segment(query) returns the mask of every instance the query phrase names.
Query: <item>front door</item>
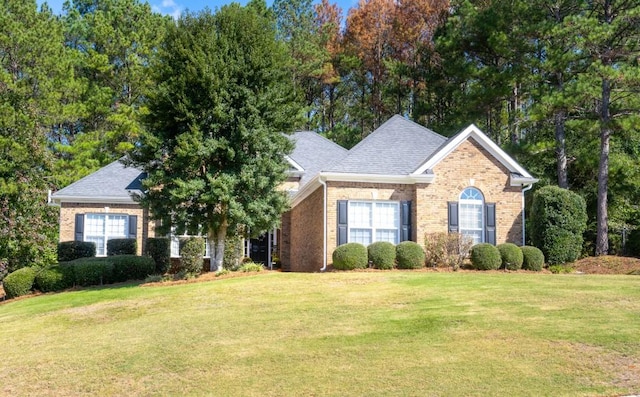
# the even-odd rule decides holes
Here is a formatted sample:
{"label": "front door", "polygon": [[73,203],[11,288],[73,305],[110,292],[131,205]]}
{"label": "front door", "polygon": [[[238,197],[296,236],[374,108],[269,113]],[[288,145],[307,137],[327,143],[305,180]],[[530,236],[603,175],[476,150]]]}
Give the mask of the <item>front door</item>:
{"label": "front door", "polygon": [[268,265],[268,256],[269,246],[268,248],[269,237],[268,239],[269,234],[267,233],[255,238],[250,239],[250,251],[249,255],[252,260],[256,263],[260,263],[264,265]]}

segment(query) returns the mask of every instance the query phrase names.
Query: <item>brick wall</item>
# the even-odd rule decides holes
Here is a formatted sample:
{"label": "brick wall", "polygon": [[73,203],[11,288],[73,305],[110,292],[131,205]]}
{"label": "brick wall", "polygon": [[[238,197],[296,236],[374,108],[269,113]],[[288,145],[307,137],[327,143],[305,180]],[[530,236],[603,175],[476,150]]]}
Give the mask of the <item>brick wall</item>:
{"label": "brick wall", "polygon": [[60,210],[60,241],[71,241],[75,239],[75,214],[86,214],[90,213],[101,214],[107,213],[118,214],[136,215],[138,218],[136,235],[139,256],[143,251],[143,245],[147,237],[155,237],[155,230],[153,222],[149,222],[148,212],[144,210],[139,206],[135,204],[114,204],[110,205],[83,203],[62,203]]}
{"label": "brick wall", "polygon": [[510,187],[510,172],[471,137],[434,167],[435,181],[429,185],[417,185],[414,205],[417,215],[415,226],[419,243],[423,243],[424,233],[441,232],[448,232],[447,201],[458,201],[460,193],[466,188],[473,186],[482,192],[486,203],[496,203],[496,240],[498,244],[505,242],[512,242],[520,245],[522,241],[522,217],[521,186]]}
{"label": "brick wall", "polygon": [[281,257],[283,269],[292,271],[303,272],[319,271],[323,265],[323,243],[324,239],[323,212],[323,188],[320,187],[283,217],[281,240]]}

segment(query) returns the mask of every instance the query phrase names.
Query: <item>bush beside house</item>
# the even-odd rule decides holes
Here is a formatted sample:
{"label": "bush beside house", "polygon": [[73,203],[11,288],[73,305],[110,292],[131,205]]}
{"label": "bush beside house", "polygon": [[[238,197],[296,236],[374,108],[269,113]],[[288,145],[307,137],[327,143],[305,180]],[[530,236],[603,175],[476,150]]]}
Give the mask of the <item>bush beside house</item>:
{"label": "bush beside house", "polygon": [[424,251],[420,245],[412,241],[405,241],[400,243],[396,247],[396,253],[397,267],[400,269],[417,269],[425,266],[426,255]]}
{"label": "bush beside house", "polygon": [[583,240],[583,234],[586,228],[587,217],[585,200],[574,192],[554,186],[546,186],[534,192],[531,214],[531,238],[534,246],[538,247],[543,253],[547,263],[554,265],[575,261],[582,252]]}
{"label": "bush beside house", "polygon": [[523,254],[520,248],[516,245],[512,243],[505,243],[497,245],[501,258],[501,265],[504,269],[511,270],[518,270],[522,268],[523,260]]}
{"label": "bush beside house", "polygon": [[90,257],[95,257],[96,253],[96,247],[95,243],[91,242],[79,241],[67,241],[65,242],[60,242],[58,245],[58,253],[57,258],[58,262],[66,262],[81,258]]}
{"label": "bush beside house", "polygon": [[539,271],[543,268],[545,261],[544,255],[541,250],[536,247],[530,246],[520,246],[523,256],[523,261],[522,268],[526,270]]}
{"label": "bush beside house", "polygon": [[123,238],[121,239],[111,239],[107,241],[107,256],[124,255],[136,255],[137,249],[137,240],[133,238]]}
{"label": "bush beside house", "polygon": [[334,269],[341,270],[347,270],[362,269],[368,267],[368,260],[367,249],[364,245],[357,243],[347,243],[337,247],[334,251],[332,256]]}
{"label": "bush beside house", "polygon": [[480,270],[495,270],[499,268],[503,262],[498,248],[491,244],[487,243],[480,243],[473,246],[471,252],[471,261],[474,268]]}
{"label": "bush beside house", "polygon": [[9,299],[29,294],[33,286],[36,274],[36,270],[31,267],[23,267],[7,275],[3,281],[3,285],[6,295]]}
{"label": "bush beside house", "polygon": [[396,247],[392,243],[383,241],[371,243],[367,248],[368,260],[374,268],[384,270],[393,269],[395,264],[396,256]]}

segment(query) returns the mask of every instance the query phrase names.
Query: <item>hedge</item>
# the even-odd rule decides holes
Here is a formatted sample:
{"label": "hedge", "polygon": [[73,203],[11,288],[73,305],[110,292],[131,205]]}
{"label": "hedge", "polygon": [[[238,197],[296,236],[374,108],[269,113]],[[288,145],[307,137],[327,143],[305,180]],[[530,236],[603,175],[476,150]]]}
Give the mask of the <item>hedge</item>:
{"label": "hedge", "polygon": [[405,241],[400,243],[396,247],[396,253],[397,267],[400,269],[417,269],[425,266],[426,258],[425,252],[420,245],[412,241]]}
{"label": "hedge", "polygon": [[389,269],[393,269],[395,263],[396,255],[396,248],[392,243],[383,241],[371,243],[367,248],[368,260],[375,268],[388,270]]}
{"label": "hedge", "polygon": [[501,266],[508,270],[518,270],[522,268],[523,260],[523,254],[519,247],[512,243],[504,243],[497,246],[500,253],[501,259]]}
{"label": "hedge", "polygon": [[530,246],[520,246],[523,256],[523,263],[522,267],[526,270],[539,271],[543,268],[545,261],[544,255],[541,250],[536,247]]}
{"label": "hedge", "polygon": [[113,282],[123,282],[129,280],[142,280],[155,272],[155,262],[151,257],[147,256],[123,255],[119,255],[117,256],[109,257],[109,262],[113,263]]}
{"label": "hedge", "polygon": [[3,286],[7,298],[9,299],[29,294],[33,286],[35,278],[36,272],[32,267],[23,267],[7,275],[3,281]]}
{"label": "hedge", "polygon": [[586,229],[587,217],[585,200],[579,195],[571,191],[554,186],[546,186],[539,189],[534,193],[530,219],[531,223],[531,237],[533,244],[541,250],[549,264],[559,264],[575,261],[582,252],[583,240],[583,234]]}
{"label": "hedge", "polygon": [[113,274],[114,266],[110,258],[104,258],[84,258],[78,259],[72,262],[73,270],[75,278],[75,284],[82,286],[101,285],[113,282]]}
{"label": "hedge", "polygon": [[363,245],[358,243],[347,243],[337,247],[334,251],[332,256],[334,269],[341,270],[350,270],[362,268],[366,268],[368,264],[367,248]]}
{"label": "hedge", "polygon": [[473,246],[471,252],[471,262],[475,269],[482,270],[495,270],[499,268],[503,262],[498,248],[488,243],[480,243]]}
{"label": "hedge", "polygon": [[74,282],[73,278],[70,278],[67,273],[59,266],[55,266],[43,269],[36,274],[35,279],[34,288],[42,292],[49,292],[60,291],[72,287]]}
{"label": "hedge", "polygon": [[95,243],[91,242],[79,241],[68,241],[64,242],[60,242],[58,245],[58,254],[57,256],[58,262],[66,262],[75,260],[81,258],[91,257],[95,257],[96,253],[96,247]]}
{"label": "hedge", "polygon": [[111,239],[107,241],[107,256],[126,255],[136,255],[137,251],[137,240],[132,238],[121,238],[119,239]]}

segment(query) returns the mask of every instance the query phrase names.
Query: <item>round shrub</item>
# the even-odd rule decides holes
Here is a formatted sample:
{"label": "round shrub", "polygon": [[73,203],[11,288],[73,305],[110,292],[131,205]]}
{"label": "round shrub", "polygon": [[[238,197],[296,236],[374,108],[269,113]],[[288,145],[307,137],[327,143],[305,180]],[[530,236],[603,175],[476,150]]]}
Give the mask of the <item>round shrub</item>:
{"label": "round shrub", "polygon": [[520,246],[523,256],[523,269],[528,270],[535,271],[539,271],[543,268],[545,261],[544,255],[541,250],[536,247],[530,246]]}
{"label": "round shrub", "polygon": [[333,267],[338,270],[350,270],[362,268],[366,268],[368,264],[367,249],[364,245],[357,243],[347,243],[337,247],[334,251],[332,256],[333,262]]}
{"label": "round shrub", "polygon": [[519,247],[512,243],[504,243],[497,246],[500,253],[502,263],[502,267],[508,270],[518,270],[522,268],[523,260],[523,254]]}
{"label": "round shrub", "polygon": [[380,269],[388,270],[393,268],[396,256],[396,249],[394,245],[389,242],[382,241],[378,242],[374,242],[367,247],[368,259],[372,264],[375,268]]}
{"label": "round shrub", "polygon": [[49,292],[60,291],[69,288],[73,285],[73,279],[70,279],[62,269],[58,266],[53,266],[53,267],[41,270],[35,277],[34,287],[42,292]]}
{"label": "round shrub", "polygon": [[420,245],[412,241],[405,241],[400,243],[396,247],[396,253],[397,267],[400,269],[417,269],[425,266],[426,258],[425,252]]}
{"label": "round shrub", "polygon": [[495,270],[499,268],[503,262],[498,248],[488,243],[480,243],[473,246],[471,252],[471,262],[475,269],[482,270]]}
{"label": "round shrub", "polygon": [[9,299],[25,295],[31,292],[34,282],[36,273],[35,269],[28,267],[23,267],[7,275],[3,281],[3,285],[6,295]]}
{"label": "round shrub", "polygon": [[583,234],[586,228],[587,217],[585,200],[579,195],[571,191],[554,186],[545,186],[534,193],[530,219],[531,223],[531,238],[534,246],[540,248],[549,264],[559,264],[575,261],[582,252],[583,240]]}

